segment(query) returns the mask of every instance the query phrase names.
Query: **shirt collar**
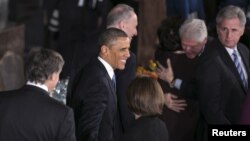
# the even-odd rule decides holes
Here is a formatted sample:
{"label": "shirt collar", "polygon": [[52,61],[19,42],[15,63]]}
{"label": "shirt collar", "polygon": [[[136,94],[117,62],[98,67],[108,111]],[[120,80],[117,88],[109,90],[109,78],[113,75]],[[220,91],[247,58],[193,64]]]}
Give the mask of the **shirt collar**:
{"label": "shirt collar", "polygon": [[102,64],[103,64],[107,71],[111,79],[112,79],[113,75],[114,75],[114,71],[110,64],[108,63],[103,59],[99,56],[98,57],[98,61],[99,59]]}
{"label": "shirt collar", "polygon": [[235,49],[237,53],[238,52],[237,47],[236,45],[234,48],[225,47],[230,56],[232,56],[232,55]]}
{"label": "shirt collar", "polygon": [[204,45],[201,50],[199,54],[197,55],[200,56],[202,56],[200,55],[204,52],[205,46],[206,45]]}
{"label": "shirt collar", "polygon": [[46,85],[38,83],[34,83],[34,82],[29,81],[28,80],[27,85],[32,85],[40,88],[48,92],[48,87]]}

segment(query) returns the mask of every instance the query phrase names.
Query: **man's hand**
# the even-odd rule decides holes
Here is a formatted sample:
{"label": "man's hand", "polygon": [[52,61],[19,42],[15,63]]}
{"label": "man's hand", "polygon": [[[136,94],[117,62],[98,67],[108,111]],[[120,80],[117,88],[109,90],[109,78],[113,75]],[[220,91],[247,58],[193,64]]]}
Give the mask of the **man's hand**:
{"label": "man's hand", "polygon": [[169,84],[173,81],[174,77],[174,74],[172,68],[170,59],[168,58],[166,61],[168,68],[166,68],[163,66],[157,61],[157,64],[158,68],[156,69],[156,73],[157,73],[159,78],[169,83],[167,84]]}
{"label": "man's hand", "polygon": [[180,113],[178,112],[184,111],[186,106],[187,106],[186,101],[187,100],[180,99],[179,100],[177,96],[170,93],[166,93],[165,95],[164,93],[165,101],[165,105],[170,109],[174,111]]}

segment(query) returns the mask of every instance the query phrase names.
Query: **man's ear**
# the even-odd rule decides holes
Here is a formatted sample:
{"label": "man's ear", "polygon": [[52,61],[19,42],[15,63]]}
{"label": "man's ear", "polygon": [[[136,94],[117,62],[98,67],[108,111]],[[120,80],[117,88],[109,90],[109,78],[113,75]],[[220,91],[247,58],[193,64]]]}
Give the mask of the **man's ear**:
{"label": "man's ear", "polygon": [[107,54],[109,48],[105,45],[102,45],[101,48],[101,53],[103,54]]}
{"label": "man's ear", "polygon": [[124,22],[125,21],[119,21],[118,26],[119,24],[119,28],[123,30],[125,26],[123,25],[125,25]]}

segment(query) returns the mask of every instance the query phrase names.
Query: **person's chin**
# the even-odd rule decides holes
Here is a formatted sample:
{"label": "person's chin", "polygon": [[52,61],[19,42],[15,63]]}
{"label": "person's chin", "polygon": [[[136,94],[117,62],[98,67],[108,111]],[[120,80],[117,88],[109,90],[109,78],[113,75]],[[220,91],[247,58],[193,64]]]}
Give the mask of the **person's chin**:
{"label": "person's chin", "polygon": [[193,55],[187,55],[187,58],[192,59],[196,57]]}
{"label": "person's chin", "polygon": [[120,70],[124,70],[125,69],[125,65],[121,66],[119,66],[118,69]]}

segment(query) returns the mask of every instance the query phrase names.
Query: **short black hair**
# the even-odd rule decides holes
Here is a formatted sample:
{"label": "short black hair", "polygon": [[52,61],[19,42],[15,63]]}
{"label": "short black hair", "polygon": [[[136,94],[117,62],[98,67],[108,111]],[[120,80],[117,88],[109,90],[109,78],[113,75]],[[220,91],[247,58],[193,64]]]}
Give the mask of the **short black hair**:
{"label": "short black hair", "polygon": [[114,41],[118,40],[117,39],[117,38],[124,37],[128,37],[128,36],[123,30],[116,28],[108,28],[106,29],[100,34],[98,42],[99,48],[99,50],[101,46],[104,45],[108,46],[109,47],[113,45]]}

